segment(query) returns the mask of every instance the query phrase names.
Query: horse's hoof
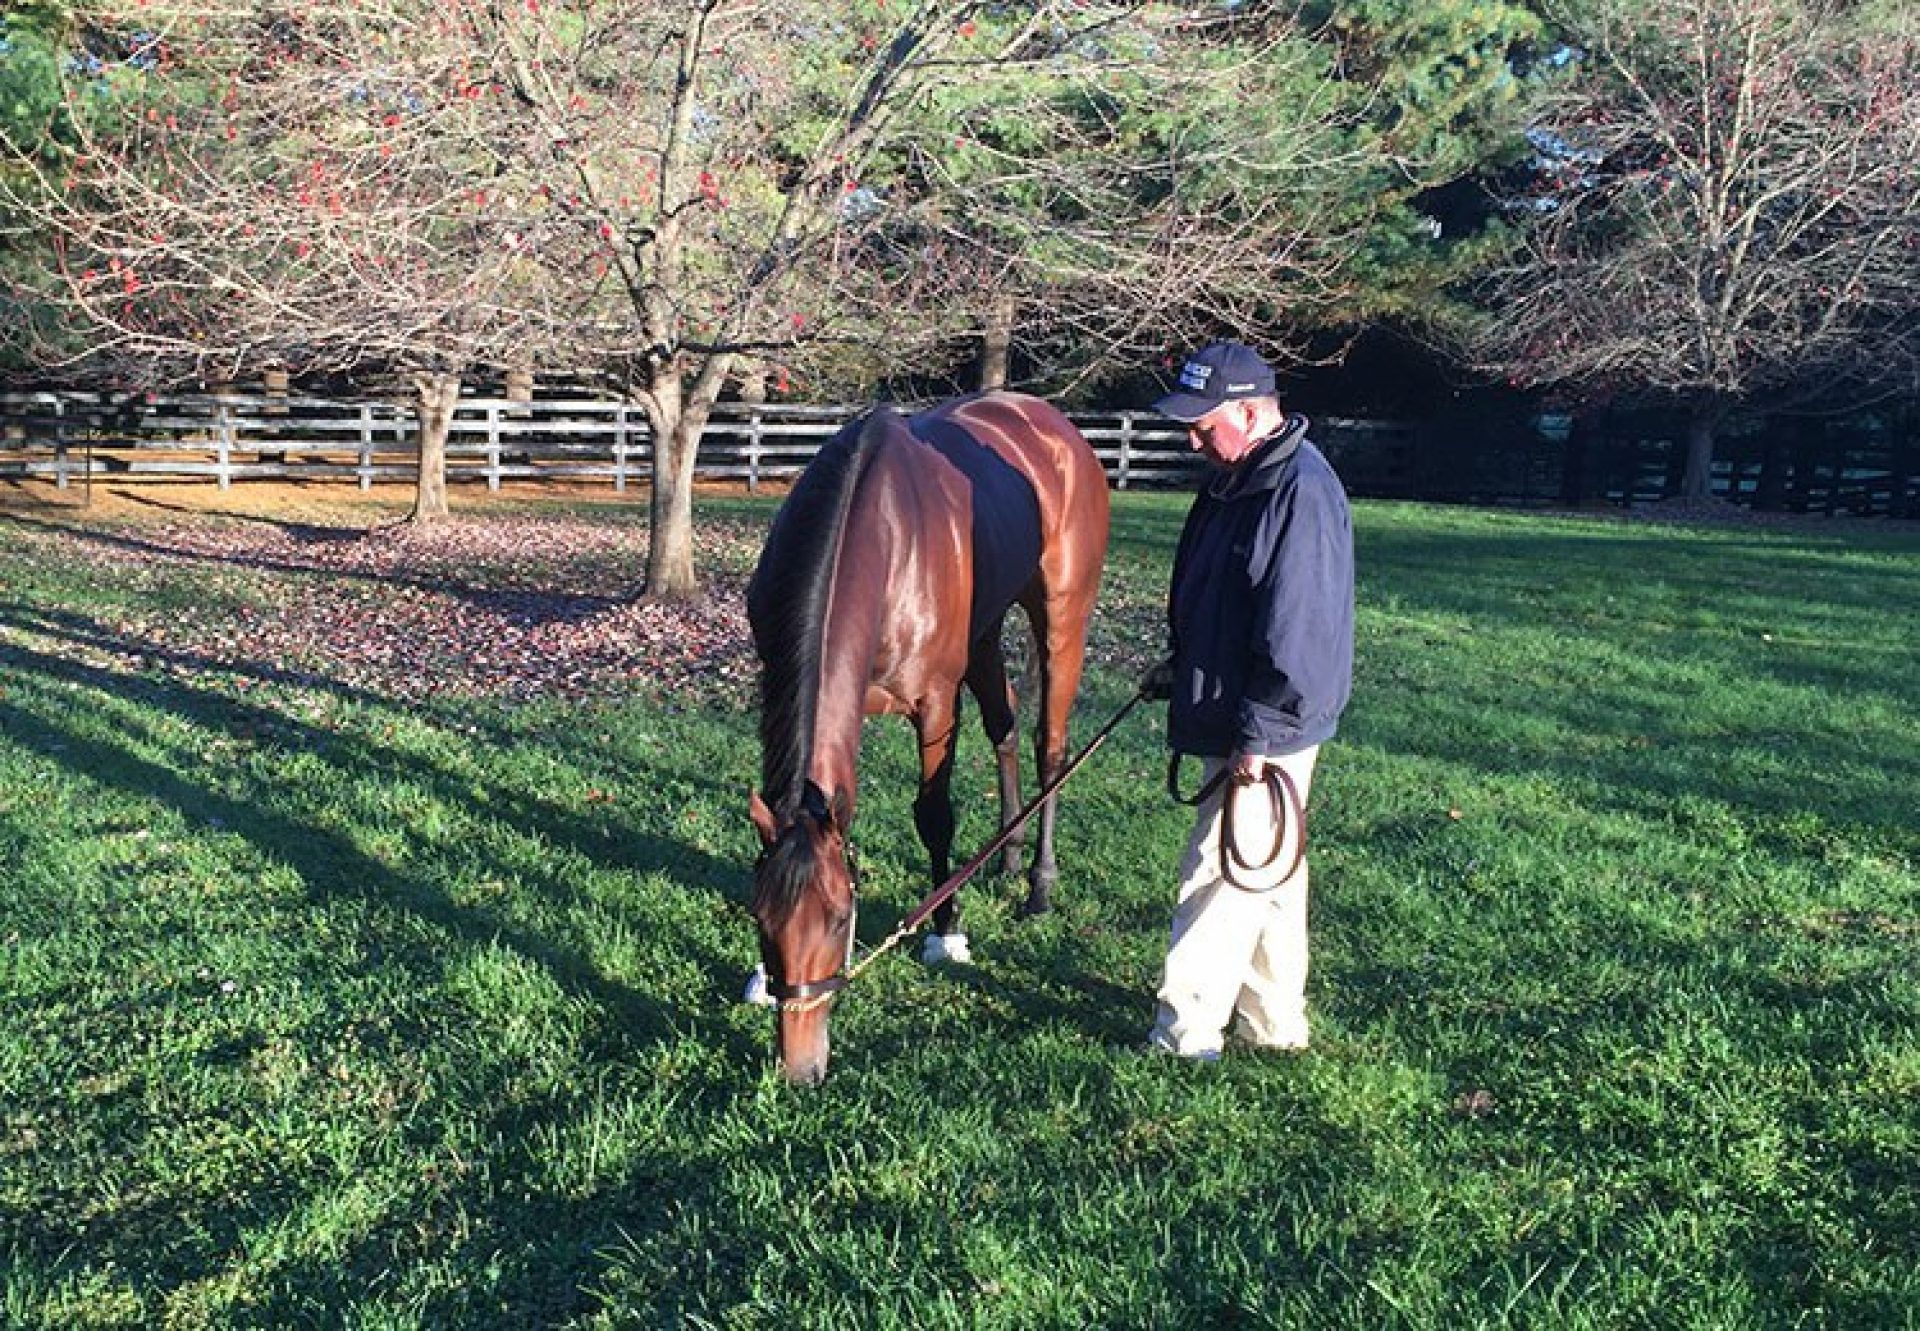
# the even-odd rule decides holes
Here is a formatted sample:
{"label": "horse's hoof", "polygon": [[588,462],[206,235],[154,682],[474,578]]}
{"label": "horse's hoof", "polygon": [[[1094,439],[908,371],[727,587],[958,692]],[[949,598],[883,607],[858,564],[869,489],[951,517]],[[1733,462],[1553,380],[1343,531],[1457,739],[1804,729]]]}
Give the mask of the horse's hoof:
{"label": "horse's hoof", "polygon": [[749,978],[742,997],[742,1002],[754,1006],[775,1006],[776,1002],[769,990],[767,975],[764,966],[757,966]]}
{"label": "horse's hoof", "polygon": [[967,936],[963,933],[947,934],[929,934],[924,940],[921,953],[922,962],[928,964],[943,964],[947,963],[970,964],[972,960]]}
{"label": "horse's hoof", "polygon": [[1029,874],[1029,893],[1019,912],[1020,917],[1034,917],[1048,913],[1052,910],[1051,895],[1059,876],[1057,869],[1037,867]]}

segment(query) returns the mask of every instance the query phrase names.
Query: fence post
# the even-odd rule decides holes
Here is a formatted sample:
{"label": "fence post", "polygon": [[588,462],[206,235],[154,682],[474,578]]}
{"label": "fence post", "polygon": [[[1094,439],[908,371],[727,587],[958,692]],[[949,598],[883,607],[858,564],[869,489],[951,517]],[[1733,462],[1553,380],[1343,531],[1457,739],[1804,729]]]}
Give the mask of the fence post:
{"label": "fence post", "polygon": [[216,470],[218,488],[223,491],[229,490],[231,483],[233,440],[232,426],[223,403],[216,410],[215,434],[217,463]]}
{"label": "fence post", "polygon": [[501,478],[500,467],[501,463],[499,411],[497,403],[489,403],[486,409],[488,462],[487,475],[489,492],[498,492]]}
{"label": "fence post", "polygon": [[623,493],[626,488],[626,477],[628,442],[628,409],[626,401],[620,401],[616,406],[614,442],[614,482],[616,493]]}
{"label": "fence post", "polygon": [[55,444],[55,472],[57,489],[64,490],[69,487],[68,437],[63,399],[56,397],[53,401],[55,420],[54,426]]}
{"label": "fence post", "polygon": [[1916,439],[1916,430],[1920,430],[1920,417],[1911,414],[1895,415],[1895,440],[1891,457],[1891,487],[1888,516],[1899,520],[1920,517],[1920,443]]}
{"label": "fence post", "polygon": [[1558,503],[1565,508],[1578,509],[1586,503],[1591,486],[1590,468],[1592,457],[1595,427],[1589,413],[1576,411],[1570,414],[1568,434],[1561,444],[1562,452]]}
{"label": "fence post", "polygon": [[224,490],[230,487],[231,473],[231,457],[237,435],[236,426],[229,407],[225,401],[216,399],[214,411],[214,431],[221,448],[220,488]]}
{"label": "fence post", "polygon": [[1117,486],[1123,491],[1129,487],[1134,417],[1132,411],[1121,413]]}
{"label": "fence post", "polygon": [[392,406],[393,416],[393,434],[396,451],[405,451],[407,446],[407,418],[408,408],[395,402]]}
{"label": "fence post", "polygon": [[750,494],[757,493],[758,471],[762,438],[762,413],[757,409],[751,414],[748,447],[748,488]]}
{"label": "fence post", "polygon": [[372,464],[371,460],[373,431],[372,406],[363,402],[358,409],[358,425],[359,441],[356,471],[359,487],[363,492],[370,489],[372,478]]}

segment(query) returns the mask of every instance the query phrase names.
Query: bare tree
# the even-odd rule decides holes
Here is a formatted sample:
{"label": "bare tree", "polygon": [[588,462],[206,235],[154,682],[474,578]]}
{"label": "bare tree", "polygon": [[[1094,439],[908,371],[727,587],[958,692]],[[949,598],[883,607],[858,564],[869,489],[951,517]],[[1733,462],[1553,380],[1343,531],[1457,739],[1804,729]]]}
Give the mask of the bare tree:
{"label": "bare tree", "polygon": [[619,339],[595,358],[623,370],[649,417],[654,443],[649,592],[674,598],[696,591],[692,546],[693,471],[700,437],[715,402],[740,361],[820,336],[835,307],[833,299],[864,219],[846,203],[927,71],[976,5],[948,0],[896,7],[696,0],[692,3],[607,5],[589,10],[578,26],[542,21],[532,8],[491,6],[483,35],[505,54],[504,82],[553,145],[552,155],[571,175],[570,195],[607,238],[606,272],[624,298]]}
{"label": "bare tree", "polygon": [[[149,0],[87,0],[75,6],[76,31],[99,65],[68,88],[83,140],[68,178],[21,159],[38,178],[12,194],[54,244],[63,294],[94,332],[86,357],[126,378],[227,377],[244,366],[274,364],[300,371],[401,370],[416,379],[422,426],[421,517],[444,507],[438,459],[461,375],[549,356],[570,369],[605,367],[643,404],[655,439],[649,592],[668,597],[693,593],[691,474],[700,432],[738,356],[797,344],[824,321],[799,303],[821,299],[850,261],[859,214],[846,203],[907,96],[974,5],[951,0],[899,7],[751,0],[616,0],[594,5],[408,0],[292,7]],[[88,115],[88,97],[110,78],[133,114]]]}
{"label": "bare tree", "polygon": [[1524,250],[1494,291],[1488,360],[1523,384],[1572,384],[1602,396],[1654,391],[1682,399],[1691,408],[1684,496],[1707,497],[1717,431],[1738,404],[1812,391],[1833,397],[1893,386],[1911,391],[1920,350],[1920,172],[1920,62],[1911,30],[1873,27],[1842,11],[1792,0],[1684,0],[1660,9],[1605,0],[1581,13],[1569,75],[1546,107],[1535,137],[1542,153],[1536,191],[1521,203],[1534,218]]}
{"label": "bare tree", "polygon": [[1360,130],[1367,88],[1326,79],[1326,53],[1277,6],[1229,7],[1200,19],[1172,5],[1123,1],[827,0],[388,0],[298,7],[172,0],[83,0],[79,28],[128,93],[132,116],[87,117],[88,79],[69,89],[87,136],[71,179],[45,179],[36,199],[71,302],[97,330],[93,352],[134,373],[221,375],[272,359],[297,370],[401,370],[416,377],[423,434],[422,515],[441,509],[433,461],[459,377],[540,358],[605,374],[645,408],[654,442],[649,593],[670,598],[694,593],[692,479],[699,436],[728,381],[763,370],[856,380],[904,365],[948,363],[992,328],[1050,352],[1057,384],[1103,359],[1134,361],[1219,331],[1255,334],[1341,298],[1369,214],[1367,173],[1383,160]]}
{"label": "bare tree", "polygon": [[[444,446],[462,375],[559,345],[565,289],[550,280],[553,269],[584,248],[574,228],[552,210],[533,205],[539,185],[519,169],[528,145],[486,105],[486,68],[444,35],[451,11],[439,5],[389,2],[278,11],[265,6],[76,5],[81,45],[93,54],[69,85],[70,118],[83,136],[68,179],[41,179],[34,212],[53,243],[65,297],[93,331],[84,357],[132,383],[197,376],[224,381],[250,370],[394,372],[414,382],[421,430],[420,520],[445,515]],[[123,112],[92,114],[88,98],[111,79]]]}

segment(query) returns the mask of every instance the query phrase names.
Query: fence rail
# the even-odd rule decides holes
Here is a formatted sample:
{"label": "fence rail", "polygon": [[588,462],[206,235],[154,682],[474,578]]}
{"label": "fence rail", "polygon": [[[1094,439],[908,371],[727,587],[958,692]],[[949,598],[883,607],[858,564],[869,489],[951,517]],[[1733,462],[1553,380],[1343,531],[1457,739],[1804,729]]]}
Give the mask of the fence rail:
{"label": "fence rail", "polygon": [[[417,457],[412,409],[405,403],[249,396],[154,398],[124,401],[79,394],[0,394],[0,475],[51,476],[62,489],[84,478],[152,479],[209,478],[223,488],[243,479],[353,479],[365,490],[380,480],[411,480]],[[468,397],[457,408],[448,439],[449,482],[484,482],[491,490],[510,480],[554,478],[607,480],[618,490],[651,477],[652,440],[645,416],[635,404],[599,399],[553,399],[528,402]],[[696,465],[698,479],[742,481],[749,487],[793,477],[860,407],[720,404],[705,429]],[[1180,427],[1149,412],[1083,413],[1074,417],[1117,488],[1185,484],[1197,468]]]}
{"label": "fence rail", "polygon": [[[382,481],[411,482],[417,462],[414,412],[405,402],[249,395],[122,397],[69,393],[0,394],[0,475],[51,477],[61,489],[102,476],[123,480],[205,478],[224,488],[242,480],[352,480],[365,490]],[[1685,443],[1654,419],[1617,417],[1577,423],[1566,417],[1482,412],[1419,423],[1317,417],[1312,433],[1355,495],[1525,506],[1649,503],[1677,492]],[[1920,422],[1884,417],[1867,428],[1766,421],[1722,443],[1715,493],[1756,508],[1920,518]],[[472,396],[459,403],[448,437],[448,480],[497,488],[509,480],[605,481],[618,491],[651,478],[653,439],[637,404],[598,398],[559,397],[528,402]],[[861,407],[721,404],[704,430],[695,477],[758,485],[792,477]],[[1073,413],[1117,489],[1190,485],[1199,467],[1179,426],[1150,412]]]}
{"label": "fence rail", "polygon": [[[407,403],[228,395],[113,399],[89,394],[0,394],[0,474],[52,477],[60,488],[97,476],[120,479],[209,478],[222,488],[247,479],[353,479],[364,490],[379,481],[411,479],[417,459],[414,412]],[[559,478],[609,481],[616,491],[651,477],[652,435],[638,405],[605,399],[567,398],[526,402],[478,397],[461,399],[448,434],[448,480],[499,487],[504,481]],[[859,407],[720,404],[705,429],[696,464],[697,479],[743,481],[748,487],[793,477]],[[1075,418],[1113,480],[1120,488],[1185,483],[1196,469],[1180,427],[1149,413],[1089,413]]]}

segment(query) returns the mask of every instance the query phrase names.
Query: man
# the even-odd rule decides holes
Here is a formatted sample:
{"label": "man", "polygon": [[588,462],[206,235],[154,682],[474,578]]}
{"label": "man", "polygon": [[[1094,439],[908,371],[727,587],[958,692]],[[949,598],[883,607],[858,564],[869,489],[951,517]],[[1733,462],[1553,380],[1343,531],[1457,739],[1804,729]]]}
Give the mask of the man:
{"label": "man", "polygon": [[[1199,1060],[1218,1058],[1231,1021],[1236,1035],[1254,1047],[1299,1050],[1310,1042],[1306,1010],[1308,873],[1304,855],[1278,884],[1254,882],[1222,863],[1222,812],[1231,796],[1238,860],[1265,861],[1271,849],[1282,874],[1305,836],[1304,813],[1319,746],[1333,735],[1352,688],[1353,569],[1350,513],[1343,488],[1325,457],[1306,437],[1307,421],[1280,408],[1272,368],[1247,345],[1222,341],[1199,350],[1183,367],[1178,390],[1156,402],[1156,411],[1187,424],[1190,444],[1212,464],[1211,475],[1194,501],[1176,552],[1169,596],[1170,659],[1150,675],[1147,692],[1169,699],[1168,735],[1176,766],[1181,754],[1202,758],[1202,798],[1185,857],[1150,1047]],[[1268,780],[1275,768],[1297,791],[1297,809],[1289,814],[1283,782]]]}

